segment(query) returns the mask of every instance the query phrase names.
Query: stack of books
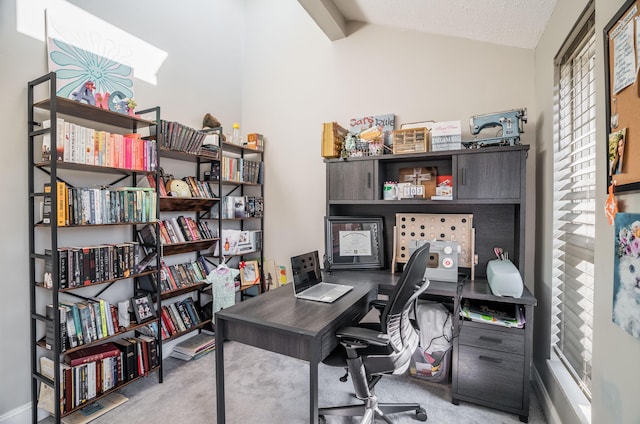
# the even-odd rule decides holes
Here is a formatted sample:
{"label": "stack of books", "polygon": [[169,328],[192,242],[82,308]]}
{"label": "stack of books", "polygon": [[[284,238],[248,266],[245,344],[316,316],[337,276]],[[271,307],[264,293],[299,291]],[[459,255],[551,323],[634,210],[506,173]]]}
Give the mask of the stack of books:
{"label": "stack of books", "polygon": [[204,333],[200,333],[195,336],[179,343],[174,347],[172,353],[169,355],[175,358],[187,361],[201,357],[215,350],[215,337],[212,335]]}

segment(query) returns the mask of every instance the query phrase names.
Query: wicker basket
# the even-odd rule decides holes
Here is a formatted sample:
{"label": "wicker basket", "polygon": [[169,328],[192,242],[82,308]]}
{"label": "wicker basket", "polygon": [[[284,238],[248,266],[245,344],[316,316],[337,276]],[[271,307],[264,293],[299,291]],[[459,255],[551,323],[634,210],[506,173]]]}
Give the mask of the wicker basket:
{"label": "wicker basket", "polygon": [[347,150],[349,157],[355,157],[376,156],[384,154],[385,146],[381,139],[378,141],[374,141],[370,142],[366,141],[356,141],[354,146],[350,149]]}

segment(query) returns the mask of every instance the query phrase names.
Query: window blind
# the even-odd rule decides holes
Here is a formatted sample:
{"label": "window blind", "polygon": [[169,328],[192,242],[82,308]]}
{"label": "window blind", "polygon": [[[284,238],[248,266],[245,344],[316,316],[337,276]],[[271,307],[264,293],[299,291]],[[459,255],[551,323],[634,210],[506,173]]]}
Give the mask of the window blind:
{"label": "window blind", "polygon": [[595,128],[595,43],[594,16],[592,12],[585,23],[575,31],[575,37],[566,41],[562,56],[556,59],[556,80],[554,158],[554,207],[552,297],[552,347],[586,395],[590,400],[593,309],[595,209],[595,153],[596,149]]}

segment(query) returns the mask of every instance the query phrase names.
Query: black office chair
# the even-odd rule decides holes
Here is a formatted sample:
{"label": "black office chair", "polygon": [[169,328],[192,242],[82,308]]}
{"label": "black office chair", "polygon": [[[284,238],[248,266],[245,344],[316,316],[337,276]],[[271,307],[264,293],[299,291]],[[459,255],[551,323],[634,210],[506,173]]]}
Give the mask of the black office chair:
{"label": "black office chair", "polygon": [[429,281],[425,276],[430,245],[427,243],[415,251],[410,258],[393,292],[384,306],[380,316],[380,323],[371,325],[361,324],[357,327],[348,327],[338,330],[336,334],[342,346],[338,346],[323,362],[328,365],[346,367],[352,378],[356,397],[364,402],[360,404],[323,408],[319,408],[320,424],[325,422],[324,415],[362,416],[361,424],[374,424],[376,418],[392,423],[386,414],[415,410],[417,420],[427,421],[426,411],[417,403],[379,403],[374,391],[374,387],[384,374],[402,374],[408,369],[412,355],[418,345],[419,339],[414,322],[410,319],[417,299],[429,286]]}

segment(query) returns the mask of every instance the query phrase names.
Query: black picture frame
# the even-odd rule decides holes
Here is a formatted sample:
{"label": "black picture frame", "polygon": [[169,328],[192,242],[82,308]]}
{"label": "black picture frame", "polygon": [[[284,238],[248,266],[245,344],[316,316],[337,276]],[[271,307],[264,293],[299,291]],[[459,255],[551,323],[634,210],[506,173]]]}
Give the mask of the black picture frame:
{"label": "black picture frame", "polygon": [[139,324],[152,320],[156,317],[156,314],[151,296],[151,294],[142,295],[131,297],[131,307],[133,311],[136,321]]}
{"label": "black picture frame", "polygon": [[375,269],[384,267],[383,217],[327,216],[325,220],[325,252],[329,265],[333,269]]}

